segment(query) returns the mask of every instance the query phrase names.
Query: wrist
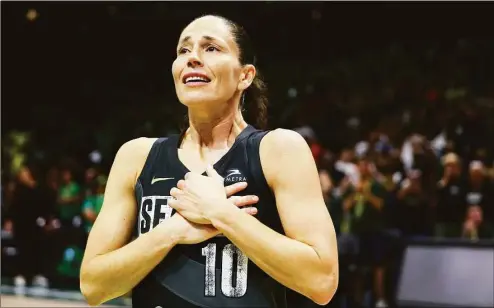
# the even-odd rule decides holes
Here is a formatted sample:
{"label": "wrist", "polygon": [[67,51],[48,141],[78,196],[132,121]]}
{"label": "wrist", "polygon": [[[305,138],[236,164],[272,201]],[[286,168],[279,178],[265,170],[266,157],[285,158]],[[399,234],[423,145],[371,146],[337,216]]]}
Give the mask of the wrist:
{"label": "wrist", "polygon": [[233,205],[230,201],[226,200],[225,200],[220,204],[216,204],[218,205],[215,209],[215,210],[211,212],[209,217],[208,217],[214,227],[219,230],[226,224],[228,224],[228,220],[232,218],[236,213],[241,211],[237,206]]}
{"label": "wrist", "polygon": [[183,218],[178,216],[180,214],[175,214],[163,222],[157,225],[154,229],[157,233],[158,241],[165,246],[170,247],[174,247],[172,246],[178,245],[185,235],[180,225],[179,220]]}

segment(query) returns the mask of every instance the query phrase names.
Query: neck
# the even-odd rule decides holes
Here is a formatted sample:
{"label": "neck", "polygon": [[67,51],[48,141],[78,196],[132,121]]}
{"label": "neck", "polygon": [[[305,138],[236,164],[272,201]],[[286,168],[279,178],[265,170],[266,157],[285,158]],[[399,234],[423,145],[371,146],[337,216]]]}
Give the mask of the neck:
{"label": "neck", "polygon": [[247,125],[238,107],[238,104],[229,103],[225,104],[222,104],[223,108],[217,108],[213,110],[196,109],[190,108],[188,113],[189,117],[189,128],[184,139],[189,139],[199,146],[206,146],[212,148],[223,148],[232,144],[243,129],[247,128]]}

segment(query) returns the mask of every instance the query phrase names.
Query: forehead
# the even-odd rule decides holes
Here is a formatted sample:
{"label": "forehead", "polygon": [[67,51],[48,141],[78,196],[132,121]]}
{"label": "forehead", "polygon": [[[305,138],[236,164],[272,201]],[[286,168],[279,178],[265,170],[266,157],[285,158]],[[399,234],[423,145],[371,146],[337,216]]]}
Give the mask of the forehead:
{"label": "forehead", "polygon": [[188,25],[182,32],[179,41],[180,42],[186,38],[189,38],[193,40],[196,40],[206,36],[225,43],[230,45],[231,44],[235,45],[234,39],[230,31],[230,27],[220,18],[212,16],[206,16],[195,20]]}

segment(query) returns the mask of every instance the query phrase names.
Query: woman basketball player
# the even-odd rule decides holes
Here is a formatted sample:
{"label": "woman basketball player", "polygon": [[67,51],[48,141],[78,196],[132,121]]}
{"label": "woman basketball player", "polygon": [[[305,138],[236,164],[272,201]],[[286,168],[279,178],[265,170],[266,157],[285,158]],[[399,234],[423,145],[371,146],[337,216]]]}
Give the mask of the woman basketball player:
{"label": "woman basketball player", "polygon": [[89,304],[97,305],[132,291],[133,307],[165,307],[286,307],[285,286],[323,305],[330,301],[338,285],[338,264],[336,238],[332,221],[324,203],[316,167],[307,144],[299,134],[288,130],[260,131],[245,122],[241,110],[257,107],[259,117],[265,109],[262,84],[256,73],[253,54],[245,33],[241,27],[222,17],[206,16],[195,20],[182,31],[172,69],[177,95],[181,103],[188,107],[189,128],[182,135],[156,139],[141,138],[127,142],[119,149],[110,172],[103,206],[90,234],[81,270],[81,289]]}

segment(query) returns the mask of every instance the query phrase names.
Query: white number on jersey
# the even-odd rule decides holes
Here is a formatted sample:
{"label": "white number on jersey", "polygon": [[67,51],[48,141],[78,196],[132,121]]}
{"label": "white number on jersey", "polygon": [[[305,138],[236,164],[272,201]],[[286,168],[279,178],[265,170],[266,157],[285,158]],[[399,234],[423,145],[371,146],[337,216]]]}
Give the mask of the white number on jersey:
{"label": "white number on jersey", "polygon": [[[228,297],[235,297],[233,298],[244,296],[247,290],[247,282],[248,260],[247,256],[242,251],[232,244],[227,244],[223,249],[222,253],[221,284],[221,289],[223,294]],[[206,257],[205,270],[205,296],[215,296],[216,276],[216,270],[215,265],[217,252],[215,243],[210,243],[202,249],[202,255]],[[234,265],[234,256],[237,255],[236,269]],[[235,283],[234,282],[234,273],[236,274]]]}

